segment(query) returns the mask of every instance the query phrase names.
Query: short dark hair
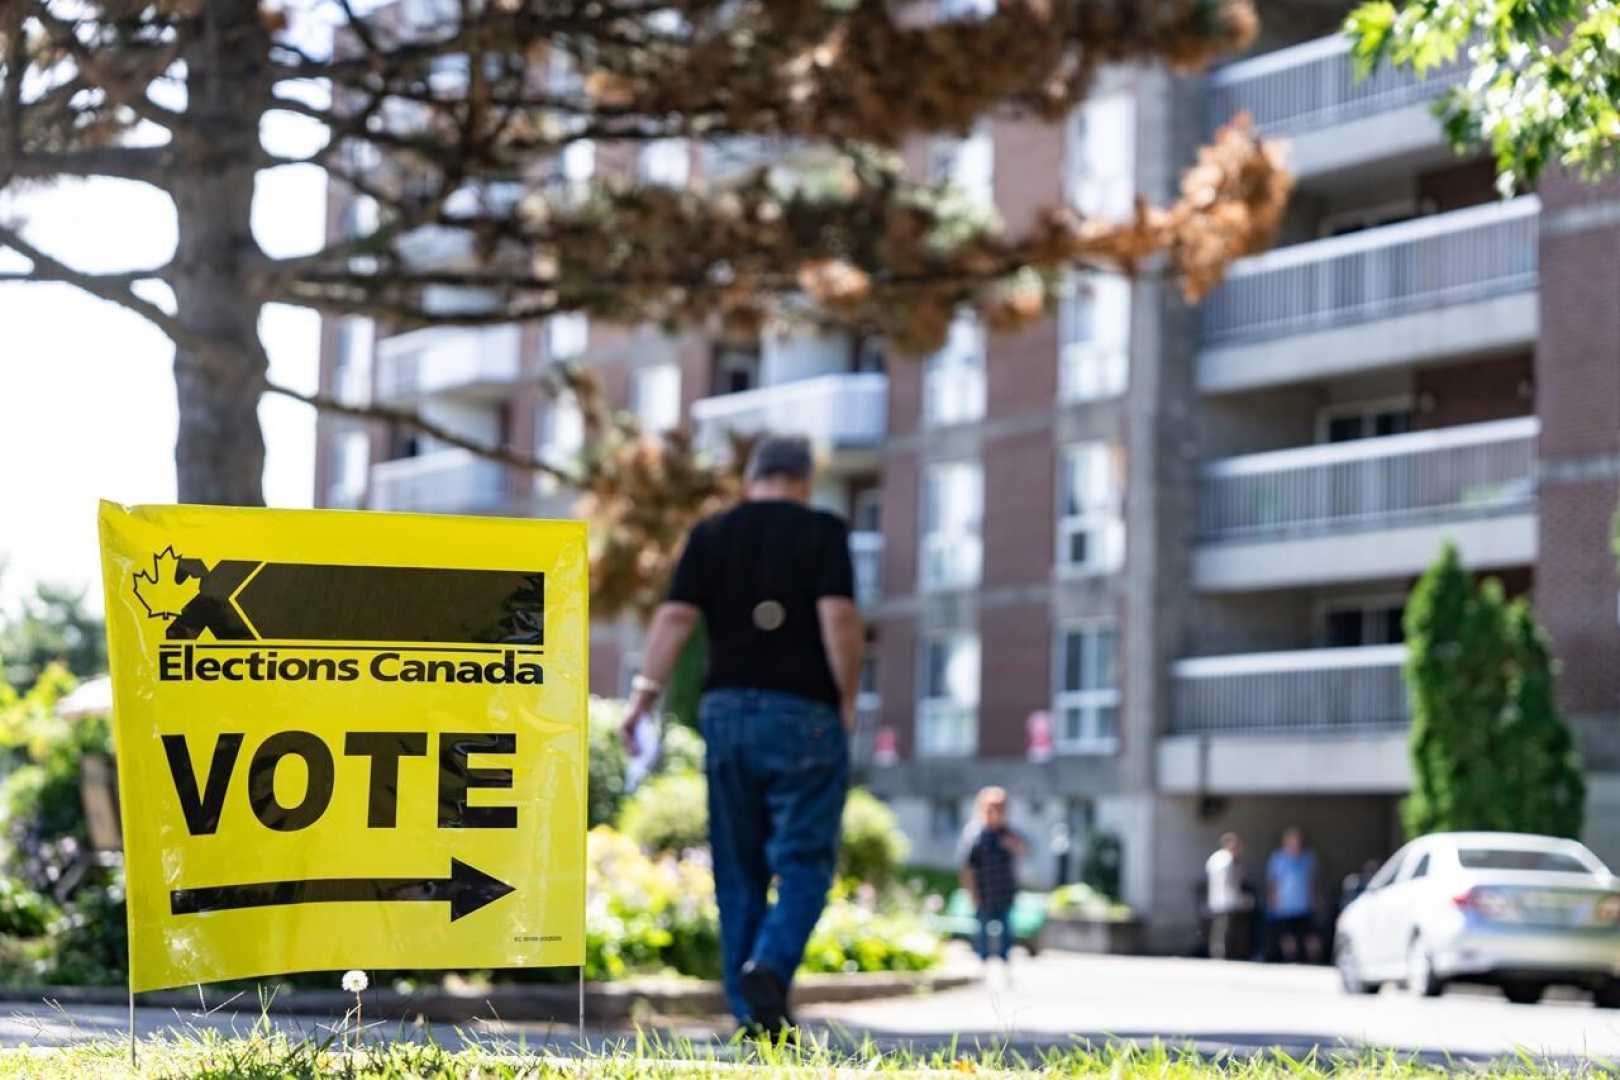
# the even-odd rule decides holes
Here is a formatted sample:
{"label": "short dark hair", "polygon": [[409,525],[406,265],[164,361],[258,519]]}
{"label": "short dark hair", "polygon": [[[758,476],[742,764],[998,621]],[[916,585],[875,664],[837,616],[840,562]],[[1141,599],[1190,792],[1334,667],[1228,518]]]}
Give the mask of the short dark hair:
{"label": "short dark hair", "polygon": [[810,480],[814,467],[814,457],[809,439],[802,436],[767,436],[758,443],[751,455],[745,474],[747,481],[756,481],[771,478],[782,478],[792,480]]}

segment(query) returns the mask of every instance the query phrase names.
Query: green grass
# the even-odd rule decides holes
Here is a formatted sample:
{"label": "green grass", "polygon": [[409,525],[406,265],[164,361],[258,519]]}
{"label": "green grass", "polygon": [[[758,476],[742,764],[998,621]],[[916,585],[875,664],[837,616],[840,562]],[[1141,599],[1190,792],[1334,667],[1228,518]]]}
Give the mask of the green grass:
{"label": "green grass", "polygon": [[1022,1076],[1162,1080],[1436,1080],[1459,1073],[1502,1080],[1607,1077],[1617,1074],[1600,1065],[1561,1066],[1540,1063],[1526,1056],[1489,1065],[1462,1065],[1449,1069],[1388,1054],[1332,1054],[1297,1060],[1276,1052],[1216,1060],[1161,1045],[1134,1048],[1057,1050],[1033,1057],[994,1048],[954,1048],[926,1055],[880,1051],[870,1043],[840,1050],[760,1045],[708,1046],[644,1036],[579,1056],[539,1055],[496,1046],[457,1050],[379,1040],[351,1052],[336,1037],[320,1043],[264,1031],[247,1037],[228,1037],[206,1031],[145,1041],[139,1047],[139,1067],[131,1068],[127,1043],[97,1043],[59,1050],[0,1050],[0,1077],[39,1080],[134,1077],[209,1080],[272,1080],[325,1077],[373,1080],[508,1080],[584,1076],[631,1080],[713,1074],[751,1079],[782,1076],[833,1077],[885,1074],[916,1076]]}

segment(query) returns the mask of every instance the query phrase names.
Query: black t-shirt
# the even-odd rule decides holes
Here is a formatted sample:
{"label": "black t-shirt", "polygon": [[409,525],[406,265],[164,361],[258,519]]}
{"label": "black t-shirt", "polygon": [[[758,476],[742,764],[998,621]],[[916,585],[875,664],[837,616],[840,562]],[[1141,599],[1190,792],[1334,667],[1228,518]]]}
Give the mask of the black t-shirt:
{"label": "black t-shirt", "polygon": [[694,528],[674,574],[667,599],[697,606],[704,614],[710,645],[706,689],[747,688],[783,691],[836,705],[840,699],[822,639],[816,601],[824,597],[853,598],[853,571],[846,524],[837,516],[789,501],[752,500],[702,521]]}

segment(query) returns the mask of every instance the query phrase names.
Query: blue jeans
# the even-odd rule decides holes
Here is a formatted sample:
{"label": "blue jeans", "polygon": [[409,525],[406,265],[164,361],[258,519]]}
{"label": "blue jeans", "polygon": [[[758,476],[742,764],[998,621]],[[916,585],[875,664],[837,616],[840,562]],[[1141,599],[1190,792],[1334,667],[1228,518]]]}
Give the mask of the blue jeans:
{"label": "blue jeans", "polygon": [[[710,839],[720,923],[725,990],[734,1015],[745,1024],[750,1018],[738,984],[741,968],[750,960],[776,974],[786,986],[802,960],[804,948],[822,912],[834,874],[849,770],[848,738],[834,706],[783,692],[723,689],[705,693],[698,708],[706,747]],[[773,877],[776,882],[776,903],[767,903]]]}
{"label": "blue jeans", "polygon": [[[1009,958],[1012,944],[1012,930],[1010,924],[1011,905],[1005,907],[981,908],[977,911],[978,925],[975,940],[975,951],[981,960],[988,960],[992,954],[991,937],[995,938],[995,956],[1005,961]],[[992,934],[993,925],[997,931]]]}

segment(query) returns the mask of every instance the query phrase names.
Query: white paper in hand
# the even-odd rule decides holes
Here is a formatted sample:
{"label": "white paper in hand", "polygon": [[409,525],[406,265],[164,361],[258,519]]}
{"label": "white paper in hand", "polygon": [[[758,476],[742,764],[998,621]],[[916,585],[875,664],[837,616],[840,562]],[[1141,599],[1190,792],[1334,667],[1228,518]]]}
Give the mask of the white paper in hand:
{"label": "white paper in hand", "polygon": [[632,793],[650,775],[657,763],[661,741],[661,723],[650,714],[639,719],[633,733],[633,745],[626,768],[625,785],[626,794]]}

